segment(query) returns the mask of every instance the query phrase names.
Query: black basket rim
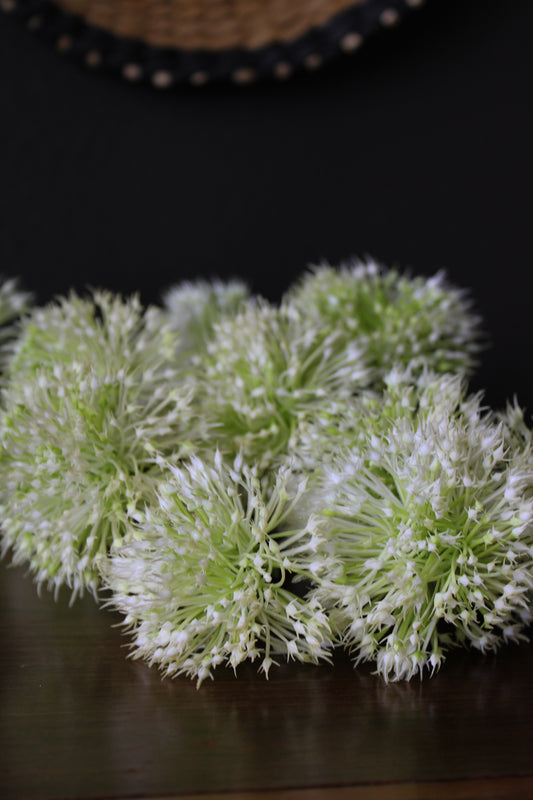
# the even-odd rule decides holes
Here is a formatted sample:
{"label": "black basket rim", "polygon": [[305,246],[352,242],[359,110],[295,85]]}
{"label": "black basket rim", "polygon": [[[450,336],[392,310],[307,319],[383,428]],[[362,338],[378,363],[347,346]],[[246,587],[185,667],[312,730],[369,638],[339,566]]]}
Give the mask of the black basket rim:
{"label": "black basket rim", "polygon": [[183,82],[198,86],[215,81],[230,81],[237,84],[249,84],[258,79],[286,79],[296,71],[305,70],[312,71],[334,58],[358,50],[367,38],[381,29],[395,26],[406,13],[424,4],[425,0],[365,0],[335,15],[319,28],[313,28],[292,41],[274,43],[254,50],[238,48],[216,51],[158,47],[139,40],[123,38],[89,24],[80,17],[61,10],[52,0],[0,0],[0,8],[18,18],[30,29],[52,44],[61,53],[77,59],[93,69],[98,68],[120,74],[131,82],[146,82],[161,90]]}

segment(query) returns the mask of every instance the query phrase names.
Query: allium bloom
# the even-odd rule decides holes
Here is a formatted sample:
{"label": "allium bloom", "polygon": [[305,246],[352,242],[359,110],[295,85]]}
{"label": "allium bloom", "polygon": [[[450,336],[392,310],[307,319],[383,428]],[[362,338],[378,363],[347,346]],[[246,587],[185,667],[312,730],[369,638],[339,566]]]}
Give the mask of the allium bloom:
{"label": "allium bloom", "polygon": [[31,300],[31,295],[18,289],[18,282],[14,279],[6,279],[0,278],[0,325],[2,325],[19,315],[29,307]]}
{"label": "allium bloom", "polygon": [[448,285],[441,271],[431,278],[405,276],[370,262],[341,266],[338,270],[328,265],[316,267],[287,293],[291,301],[315,319],[315,324],[325,330],[345,330],[367,350],[369,365],[376,370],[376,376],[380,377],[395,366],[409,365],[412,371],[428,368],[437,372],[457,372],[470,371],[474,363],[473,357],[479,348],[479,318],[472,313],[471,304],[464,291]]}
{"label": "allium bloom", "polygon": [[248,286],[239,280],[232,280],[227,282],[198,280],[194,282],[185,281],[168,289],[163,296],[163,301],[168,313],[171,326],[180,333],[180,354],[188,356],[203,350],[212,333],[214,324],[223,316],[232,315],[243,309],[250,297]]}
{"label": "allium bloom", "polygon": [[190,390],[180,380],[174,361],[176,335],[163,325],[155,310],[144,313],[136,298],[126,301],[105,293],[96,293],[94,302],[74,297],[35,311],[24,322],[15,352],[8,366],[9,384],[4,394],[4,409],[0,419],[0,473],[3,550],[12,549],[15,563],[28,563],[38,582],[55,587],[66,584],[77,594],[87,587],[94,591],[98,584],[99,565],[111,544],[123,536],[128,514],[153,494],[164,458],[178,458],[189,452],[193,436],[200,436],[199,423],[194,421]]}
{"label": "allium bloom", "polygon": [[275,532],[292,503],[287,491],[288,469],[279,471],[273,492],[266,495],[255,471],[242,464],[239,456],[230,467],[217,454],[212,465],[195,457],[187,465],[173,467],[160,491],[158,504],[151,504],[139,515],[137,532],[115,549],[105,566],[106,579],[113,593],[112,604],[126,615],[125,624],[132,630],[134,654],[160,666],[166,675],[187,674],[201,683],[218,664],[226,663],[234,668],[245,660],[261,659],[261,669],[267,674],[276,654],[308,663],[328,657],[329,625],[318,601],[303,601],[285,586],[289,576],[318,577],[318,572],[301,563],[298,539],[308,533],[280,538]]}
{"label": "allium bloom", "polygon": [[27,309],[31,303],[31,295],[18,289],[18,282],[14,279],[4,279],[0,278],[0,366],[3,370],[6,355],[5,349],[7,341],[13,336],[13,327],[7,324],[17,317]]}
{"label": "allium bloom", "polygon": [[522,631],[531,620],[528,595],[533,585],[533,463],[531,435],[516,407],[499,416],[482,409],[479,396],[466,397],[458,378],[426,376],[417,387],[391,382],[382,410],[360,403],[358,426],[352,417],[343,436],[345,446],[339,453],[323,453],[324,467],[305,505],[306,513],[315,512],[329,540],[326,546],[308,556],[319,564],[322,556],[337,563],[337,569],[317,587],[313,595],[329,610],[334,628],[357,660],[374,660],[386,681],[404,678],[440,666],[446,646],[467,643],[483,651],[494,649],[503,641],[524,638]]}
{"label": "allium bloom", "polygon": [[368,447],[369,426],[372,436],[379,428],[389,430],[391,423],[402,417],[412,419],[418,409],[429,410],[444,420],[458,413],[465,415],[472,409],[472,401],[466,394],[465,378],[450,373],[441,375],[425,370],[420,373],[399,365],[383,375],[381,391],[365,390],[355,397],[348,403],[331,407],[328,413],[309,418],[300,426],[291,457],[293,464],[298,466],[299,471],[309,475],[320,469],[323,464],[348,446],[352,449],[363,451]]}
{"label": "allium bloom", "polygon": [[27,374],[34,374],[39,368],[53,368],[59,364],[91,365],[102,376],[118,371],[126,362],[139,373],[143,369],[155,370],[160,378],[164,369],[176,370],[175,353],[181,338],[171,328],[162,311],[155,307],[143,308],[137,295],[126,300],[107,291],[96,291],[91,298],[83,298],[73,292],[67,297],[61,297],[46,306],[35,308],[20,324],[17,338],[13,345],[8,370],[9,378],[15,382]]}
{"label": "allium bloom", "polygon": [[216,423],[212,433],[223,452],[232,456],[241,451],[246,460],[257,464],[263,469],[268,468],[277,457],[290,449],[291,440],[306,419],[324,411],[328,413],[366,386],[370,378],[363,349],[342,331],[323,331],[313,323],[309,324],[306,315],[285,303],[279,309],[259,301],[234,316],[222,319],[214,326],[214,334],[207,348],[207,359],[200,364],[199,381],[202,387],[204,412]]}

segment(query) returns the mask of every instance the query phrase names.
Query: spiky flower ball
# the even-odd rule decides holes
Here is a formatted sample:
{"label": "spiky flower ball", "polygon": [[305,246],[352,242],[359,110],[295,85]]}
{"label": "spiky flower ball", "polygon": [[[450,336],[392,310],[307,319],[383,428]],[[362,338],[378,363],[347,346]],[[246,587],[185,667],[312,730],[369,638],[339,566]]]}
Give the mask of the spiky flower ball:
{"label": "spiky flower ball", "polygon": [[[439,667],[448,646],[467,643],[482,651],[494,649],[503,641],[523,639],[523,629],[532,620],[528,596],[533,586],[533,461],[531,432],[524,427],[516,407],[500,418],[482,409],[479,396],[465,397],[458,379],[425,376],[426,387],[419,387],[418,402],[413,388],[399,385],[391,390],[400,407],[392,400],[382,413],[360,407],[361,419],[355,438],[353,419],[349,424],[343,451],[325,458],[325,465],[307,505],[307,513],[316,513],[329,540],[321,554],[338,564],[337,570],[317,587],[314,595],[329,611],[335,629],[358,661],[373,660],[386,681],[406,678]],[[321,553],[312,552],[309,557],[320,563]]]}
{"label": "spiky flower ball", "polygon": [[315,320],[315,324],[325,330],[345,330],[367,349],[369,364],[380,378],[394,366],[409,366],[412,371],[428,368],[438,372],[469,372],[474,364],[474,357],[479,348],[479,331],[480,319],[471,312],[471,304],[465,292],[448,284],[442,271],[430,278],[418,277],[412,278],[369,261],[365,263],[357,262],[336,269],[328,265],[316,267],[287,293],[290,300]]}
{"label": "spiky flower ball", "polygon": [[194,457],[188,465],[171,467],[167,482],[161,487],[158,505],[149,505],[139,516],[137,532],[114,551],[104,570],[113,595],[112,604],[126,615],[125,624],[132,630],[134,654],[160,666],[166,675],[187,674],[201,683],[218,664],[226,663],[234,668],[245,660],[261,659],[261,669],[267,674],[276,655],[305,662],[327,658],[331,631],[318,601],[301,600],[286,586],[289,576],[318,577],[300,558],[299,539],[307,533],[279,538],[275,531],[292,504],[287,489],[288,469],[279,472],[273,492],[266,494],[255,471],[237,460],[228,467],[217,454],[212,464]]}
{"label": "spiky flower ball", "polygon": [[412,419],[418,409],[431,409],[431,413],[440,415],[443,421],[456,414],[466,415],[472,407],[471,400],[466,393],[467,385],[464,377],[449,373],[437,374],[425,369],[421,372],[400,366],[392,369],[383,376],[381,391],[367,390],[352,398],[349,403],[331,407],[329,412],[305,420],[305,424],[301,425],[295,438],[291,460],[298,471],[308,475],[319,472],[323,464],[348,446],[361,452],[368,449],[369,424],[372,443],[380,426],[385,431],[389,429],[391,423],[405,417]]}
{"label": "spiky flower ball", "polygon": [[335,408],[349,399],[367,385],[370,379],[363,349],[342,331],[329,330],[325,333],[302,313],[287,303],[278,308],[259,301],[234,316],[221,319],[214,327],[214,334],[207,347],[207,359],[198,366],[204,412],[215,424],[213,433],[220,448],[232,457],[242,451],[246,460],[267,470],[279,455],[290,451],[292,438],[306,419]]}
{"label": "spiky flower ball", "polygon": [[0,370],[4,369],[7,358],[6,343],[11,339],[14,334],[13,328],[9,323],[28,309],[32,300],[31,294],[20,290],[18,287],[18,282],[14,279],[6,279],[0,278]]}
{"label": "spiky flower ball", "polygon": [[163,301],[168,313],[172,328],[180,332],[180,356],[189,357],[204,350],[206,343],[212,334],[214,324],[223,316],[232,315],[243,309],[250,298],[249,288],[240,280],[223,281],[217,280],[210,281],[200,280],[193,282],[185,281],[168,289],[163,296]]}
{"label": "spiky flower ball", "polygon": [[7,322],[19,315],[28,308],[31,302],[31,294],[20,290],[16,279],[8,279],[0,278],[0,326],[2,326]]}
{"label": "spiky flower ball", "polygon": [[149,375],[156,372],[160,376],[165,369],[176,370],[175,352],[179,345],[180,337],[171,327],[162,311],[154,306],[144,309],[137,295],[125,299],[106,291],[95,291],[91,297],[82,297],[73,292],[43,307],[36,307],[20,324],[16,341],[13,345],[8,366],[8,377],[15,383],[25,375],[34,373],[41,368],[52,369],[59,364],[70,365],[74,363],[93,366],[100,376],[112,371],[117,372],[126,364],[134,366],[138,374],[141,369],[149,369]]}
{"label": "spiky flower ball", "polygon": [[57,588],[66,583],[75,594],[98,586],[100,564],[110,545],[123,537],[128,514],[154,494],[164,457],[177,459],[188,453],[195,436],[201,438],[203,430],[192,409],[190,388],[181,382],[174,358],[176,337],[154,311],[144,312],[136,298],[126,300],[99,292],[92,301],[74,297],[35,311],[24,322],[15,353],[8,366],[9,385],[4,393],[4,409],[0,417],[0,473],[3,550],[12,549],[14,563],[28,563],[38,582]]}

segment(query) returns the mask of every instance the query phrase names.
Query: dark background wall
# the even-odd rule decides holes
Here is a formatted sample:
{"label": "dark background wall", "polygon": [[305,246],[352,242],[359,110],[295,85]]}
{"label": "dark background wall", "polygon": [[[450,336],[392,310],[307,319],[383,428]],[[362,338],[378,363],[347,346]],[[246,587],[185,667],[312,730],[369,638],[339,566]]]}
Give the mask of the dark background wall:
{"label": "dark background wall", "polygon": [[8,16],[0,15],[0,271],[21,277],[26,288],[35,290],[41,303],[71,287],[98,285],[128,293],[139,289],[145,301],[157,301],[161,289],[178,280],[203,276],[244,277],[255,291],[275,300],[308,263],[371,254],[383,262],[429,275],[444,267],[451,281],[470,289],[491,340],[474,386],[486,388],[489,402],[500,405],[514,394],[533,411],[531,221],[533,114],[531,102],[533,11],[532,0],[430,0],[396,27],[369,39],[359,53],[283,83],[264,83],[242,88],[225,85],[160,92],[86,69],[62,57]]}

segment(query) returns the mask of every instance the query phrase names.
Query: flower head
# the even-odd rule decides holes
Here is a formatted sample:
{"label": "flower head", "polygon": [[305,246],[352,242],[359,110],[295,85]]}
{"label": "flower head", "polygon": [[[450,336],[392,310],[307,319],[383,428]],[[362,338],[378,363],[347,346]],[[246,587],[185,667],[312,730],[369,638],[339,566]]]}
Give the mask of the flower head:
{"label": "flower head", "polygon": [[412,371],[428,368],[438,372],[457,372],[470,371],[474,363],[473,357],[479,348],[479,318],[471,312],[471,304],[464,291],[448,285],[442,271],[430,278],[412,278],[369,261],[365,263],[356,262],[336,269],[328,265],[316,267],[288,292],[288,298],[313,318],[325,330],[344,329],[367,350],[369,363],[379,378],[395,366],[409,366]]}
{"label": "flower head", "polygon": [[319,514],[327,541],[320,555],[313,551],[309,557],[316,561],[326,557],[339,564],[337,572],[318,586],[314,595],[329,611],[336,631],[359,660],[374,660],[385,679],[405,678],[439,666],[449,645],[467,643],[483,651],[496,648],[503,640],[523,638],[523,629],[531,619],[527,595],[533,587],[533,461],[531,432],[522,427],[518,433],[516,415],[496,415],[481,408],[479,396],[466,397],[460,379],[425,375],[422,387],[395,384],[384,397],[384,414],[370,405],[359,407],[359,426],[350,419],[341,452],[324,452],[324,461],[305,509]]}
{"label": "flower head", "polygon": [[275,654],[303,661],[315,661],[326,656],[330,633],[328,623],[318,601],[306,602],[285,586],[290,575],[309,577],[309,569],[301,564],[296,543],[286,537],[280,540],[275,531],[290,507],[291,501],[287,491],[288,470],[280,470],[273,492],[266,492],[255,471],[242,464],[239,456],[232,465],[225,465],[218,453],[213,463],[193,457],[189,464],[171,467],[167,481],[160,489],[158,503],[147,506],[133,535],[114,550],[105,567],[106,580],[113,593],[112,604],[126,615],[125,624],[132,629],[134,653],[161,667],[167,675],[186,673],[201,682],[218,664],[225,663],[235,668],[243,660],[261,658],[261,668],[267,674]]}
{"label": "flower head", "polygon": [[30,306],[32,297],[30,293],[22,291],[18,288],[18,283],[16,279],[0,279],[0,325],[2,325],[24,312]]}
{"label": "flower head", "polygon": [[363,350],[341,331],[323,331],[288,302],[279,308],[262,302],[249,305],[235,316],[222,319],[214,326],[214,334],[207,347],[207,359],[200,364],[199,378],[202,388],[204,413],[215,423],[214,434],[221,449],[232,457],[241,451],[246,460],[266,470],[278,456],[288,453],[292,439],[305,420],[323,411],[327,413],[365,387],[370,379]]}
{"label": "flower head", "polygon": [[[420,373],[401,365],[392,369],[382,377],[382,391],[365,390],[347,403],[332,405],[328,411],[309,418],[300,427],[294,440],[290,456],[301,472],[312,475],[326,462],[348,446],[371,455],[373,446],[378,442],[376,435],[378,430],[386,431],[401,418],[413,419],[418,410],[431,413],[434,420],[438,417],[442,426],[446,426],[448,419],[458,413],[474,426],[481,416],[480,395],[473,403],[466,393],[467,385],[464,376],[450,374],[436,374],[425,369]],[[369,432],[371,447],[369,451]]]}
{"label": "flower head", "polygon": [[9,323],[28,309],[31,304],[32,298],[31,294],[20,290],[18,287],[18,282],[14,279],[4,279],[0,278],[0,366],[3,369],[6,360],[8,356],[7,351],[8,342],[14,336],[14,329]]}
{"label": "flower head", "polygon": [[8,370],[10,381],[4,393],[4,409],[0,419],[0,455],[1,509],[4,551],[11,547],[15,563],[28,563],[38,582],[57,587],[66,583],[75,593],[98,587],[100,565],[110,545],[123,537],[128,517],[154,493],[163,459],[178,459],[189,453],[195,438],[200,439],[203,431],[193,413],[190,389],[181,381],[174,359],[176,337],[153,311],[144,312],[135,298],[127,301],[99,292],[92,301],[74,297],[32,312],[23,324]]}
{"label": "flower head", "polygon": [[91,365],[101,375],[117,372],[127,363],[135,367],[137,373],[153,364],[150,372],[158,371],[158,375],[172,363],[172,369],[176,370],[175,353],[179,343],[179,335],[172,330],[162,311],[155,307],[143,308],[138,297],[134,295],[126,300],[107,291],[95,291],[89,299],[73,293],[43,307],[34,308],[21,322],[8,365],[8,377],[14,382],[43,368],[53,368],[60,364],[71,364]]}
{"label": "flower head", "polygon": [[241,280],[232,280],[227,282],[198,280],[194,282],[186,281],[171,287],[164,293],[163,300],[172,328],[180,332],[180,356],[189,356],[202,351],[212,334],[214,324],[223,316],[232,315],[243,309],[249,299],[249,289]]}

